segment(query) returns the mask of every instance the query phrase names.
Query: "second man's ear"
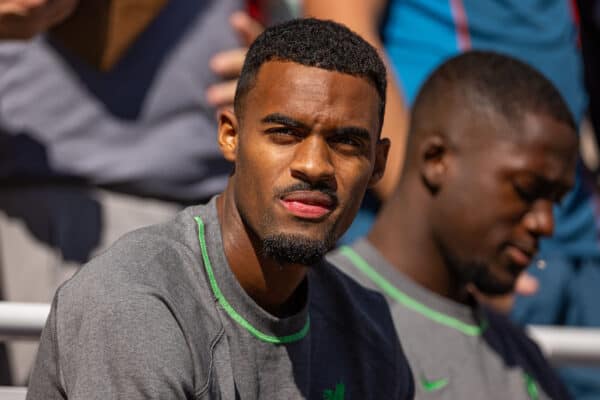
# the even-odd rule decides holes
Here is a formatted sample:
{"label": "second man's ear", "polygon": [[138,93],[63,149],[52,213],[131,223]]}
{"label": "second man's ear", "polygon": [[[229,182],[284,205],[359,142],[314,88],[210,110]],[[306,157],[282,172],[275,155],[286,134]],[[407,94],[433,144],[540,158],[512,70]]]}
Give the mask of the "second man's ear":
{"label": "second man's ear", "polygon": [[219,112],[218,119],[218,143],[221,151],[225,159],[231,162],[235,162],[237,154],[237,150],[239,139],[239,126],[237,118],[231,110],[227,109],[223,109]]}
{"label": "second man's ear", "polygon": [[425,138],[419,147],[419,159],[421,179],[428,189],[434,194],[440,189],[444,180],[448,167],[447,163],[448,149],[446,140],[443,136],[437,135],[432,135]]}

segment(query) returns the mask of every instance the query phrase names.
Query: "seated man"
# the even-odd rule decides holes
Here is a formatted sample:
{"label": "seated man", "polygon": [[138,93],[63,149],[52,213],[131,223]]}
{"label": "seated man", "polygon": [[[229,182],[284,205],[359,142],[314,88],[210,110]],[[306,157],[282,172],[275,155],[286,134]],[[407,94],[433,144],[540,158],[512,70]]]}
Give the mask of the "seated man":
{"label": "seated man", "polygon": [[475,51],[454,57],[436,69],[419,91],[413,110],[405,164],[398,186],[367,237],[332,254],[330,260],[368,287],[376,288],[385,294],[416,382],[416,398],[475,399],[563,399],[569,396],[536,345],[506,318],[483,308],[474,299],[474,294],[497,295],[511,292],[517,277],[536,253],[539,239],[553,232],[552,206],[570,189],[574,179],[577,147],[576,126],[566,105],[553,85],[534,69],[510,57],[488,52]]}
{"label": "seated man", "polygon": [[321,259],[351,223],[367,187],[377,182],[383,173],[389,142],[379,138],[385,101],[385,67],[374,49],[354,33],[337,23],[308,19],[288,22],[266,30],[250,47],[237,88],[234,112],[222,111],[219,117],[218,141],[225,158],[235,164],[225,191],[204,205],[187,208],[170,222],[131,232],[93,260],[58,290],[41,342],[28,393],[28,399],[297,399],[372,399],[412,397],[412,377],[400,348],[384,297],[361,287]]}

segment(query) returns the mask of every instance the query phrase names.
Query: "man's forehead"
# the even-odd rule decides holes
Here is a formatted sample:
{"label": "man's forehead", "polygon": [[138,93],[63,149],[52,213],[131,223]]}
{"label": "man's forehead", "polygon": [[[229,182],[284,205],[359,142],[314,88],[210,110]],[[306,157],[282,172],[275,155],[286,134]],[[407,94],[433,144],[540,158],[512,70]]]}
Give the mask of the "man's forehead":
{"label": "man's forehead", "polygon": [[523,133],[502,137],[498,137],[494,144],[490,145],[488,152],[481,158],[483,163],[488,162],[493,162],[501,168],[507,175],[525,177],[558,186],[569,187],[573,185],[577,156],[577,141],[574,133],[566,126],[544,123],[532,131],[525,128]]}
{"label": "man's forehead", "polygon": [[549,180],[572,180],[571,176],[576,164],[578,144],[577,135],[569,125],[543,113],[527,112],[515,116],[511,119],[498,111],[486,107],[479,109],[472,109],[470,114],[467,110],[451,115],[448,134],[452,146],[459,148],[462,156],[472,159],[483,169],[500,168],[508,174],[525,172],[541,176]]}
{"label": "man's forehead", "polygon": [[248,94],[246,107],[257,115],[254,116],[262,119],[271,114],[278,114],[299,120],[307,125],[321,124],[348,125],[356,125],[378,134],[379,116],[379,97],[377,91],[366,79],[347,74],[304,65],[292,62],[274,61],[269,61],[262,66],[258,74],[256,83]]}
{"label": "man's forehead", "polygon": [[510,112],[502,111],[490,104],[483,103],[478,105],[467,105],[462,108],[452,107],[444,113],[447,120],[446,126],[450,128],[448,133],[454,141],[470,144],[479,142],[490,149],[504,145],[525,145],[529,143],[534,143],[538,146],[552,152],[561,153],[567,158],[576,150],[578,143],[577,133],[566,123],[558,120],[542,111],[518,111]]}
{"label": "man's forehead", "polygon": [[560,121],[545,113],[529,111],[522,114],[516,124],[511,136],[512,141],[518,146],[528,152],[531,157],[545,157],[552,160],[556,163],[561,163],[570,165],[575,163],[578,152],[578,139],[577,134],[571,126],[564,122]]}
{"label": "man's forehead", "polygon": [[[372,88],[376,93],[376,90],[366,77],[359,76],[333,70],[303,64],[288,60],[282,60],[275,59],[266,62],[262,64],[257,72],[256,79],[256,84],[261,83],[262,86],[269,86],[274,82],[278,82],[296,86],[311,85],[316,81],[326,81],[339,80],[353,83],[350,87],[354,86],[367,87]],[[348,87],[340,87],[342,91]]]}

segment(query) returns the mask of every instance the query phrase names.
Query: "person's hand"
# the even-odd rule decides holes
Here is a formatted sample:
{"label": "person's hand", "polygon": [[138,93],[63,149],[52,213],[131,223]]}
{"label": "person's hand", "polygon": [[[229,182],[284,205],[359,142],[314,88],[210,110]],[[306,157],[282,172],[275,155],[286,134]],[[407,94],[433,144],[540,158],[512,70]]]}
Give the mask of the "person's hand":
{"label": "person's hand", "polygon": [[0,0],[0,39],[29,39],[55,25],[63,20],[73,12],[79,0]]}
{"label": "person's hand", "polygon": [[241,72],[247,50],[249,46],[254,40],[264,29],[264,27],[244,12],[239,12],[233,13],[230,19],[230,23],[232,27],[239,35],[242,47],[221,52],[212,57],[210,61],[210,68],[225,81],[213,85],[208,88],[206,94],[206,98],[210,104],[217,107],[230,106],[233,104],[237,80]]}

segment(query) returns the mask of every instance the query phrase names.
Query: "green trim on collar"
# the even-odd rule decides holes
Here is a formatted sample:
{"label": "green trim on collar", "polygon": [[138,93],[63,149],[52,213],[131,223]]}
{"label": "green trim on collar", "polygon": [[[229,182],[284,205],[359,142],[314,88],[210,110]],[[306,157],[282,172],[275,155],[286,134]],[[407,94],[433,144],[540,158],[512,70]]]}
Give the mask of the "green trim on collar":
{"label": "green trim on collar", "polygon": [[339,251],[349,259],[356,268],[365,275],[386,294],[406,307],[437,323],[444,325],[459,331],[468,336],[478,336],[482,334],[487,327],[486,321],[482,321],[480,326],[468,324],[435,310],[416,300],[404,293],[377,272],[357,253],[351,248],[347,246],[342,246]]}
{"label": "green trim on collar", "polygon": [[531,400],[537,400],[541,397],[539,397],[539,392],[536,381],[535,380],[532,376],[527,373],[524,373],[523,376],[526,389],[528,395]]}
{"label": "green trim on collar", "polygon": [[310,328],[310,320],[308,316],[305,324],[302,329],[295,333],[290,335],[280,337],[266,334],[256,328],[245,319],[231,306],[222,293],[216,281],[208,254],[205,237],[203,220],[198,216],[194,217],[198,227],[198,236],[204,265],[210,284],[213,293],[218,302],[232,319],[244,328],[251,334],[260,340],[268,343],[279,344],[284,344],[294,342],[303,339],[307,334]]}

